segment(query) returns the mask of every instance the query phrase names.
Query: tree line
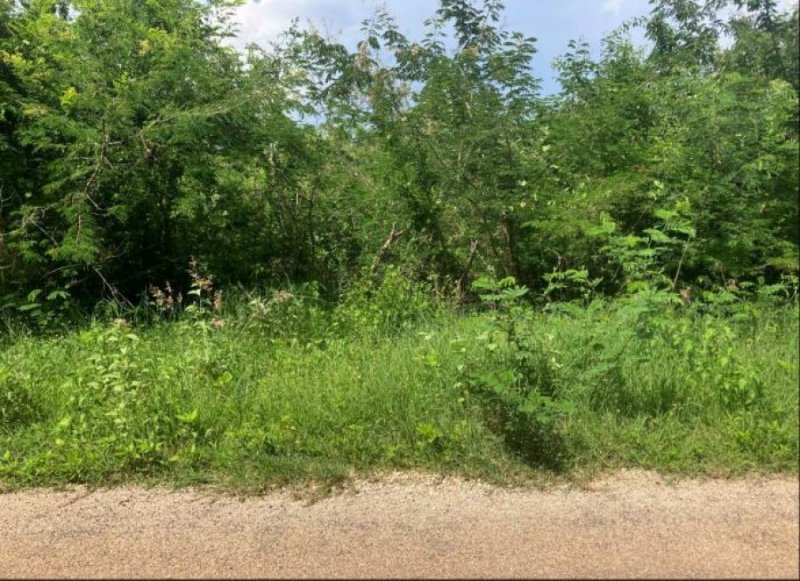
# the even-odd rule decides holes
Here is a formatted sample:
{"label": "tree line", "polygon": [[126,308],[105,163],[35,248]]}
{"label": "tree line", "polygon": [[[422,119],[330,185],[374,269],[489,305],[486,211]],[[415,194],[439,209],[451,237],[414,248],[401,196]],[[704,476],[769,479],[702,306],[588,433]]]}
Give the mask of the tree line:
{"label": "tree line", "polygon": [[[390,14],[380,10],[366,23],[355,49],[294,25],[273,45],[236,51],[225,40],[233,34],[233,0],[0,0],[0,305],[13,310],[33,303],[91,305],[102,299],[136,303],[152,284],[188,289],[190,261],[223,286],[278,287],[313,281],[332,299],[360,280],[379,280],[387,267],[440,293],[464,297],[476,276],[512,277],[536,291],[570,298],[586,289],[613,296],[648,284],[677,293],[797,280],[800,231],[798,216],[798,9],[781,13],[775,0],[651,0],[649,13],[608,34],[596,55],[587,44],[572,41],[554,64],[562,91],[546,96],[533,72],[537,41],[501,27],[503,6],[500,0],[440,0],[420,39],[406,38]],[[630,40],[635,29],[645,34],[643,47]]]}

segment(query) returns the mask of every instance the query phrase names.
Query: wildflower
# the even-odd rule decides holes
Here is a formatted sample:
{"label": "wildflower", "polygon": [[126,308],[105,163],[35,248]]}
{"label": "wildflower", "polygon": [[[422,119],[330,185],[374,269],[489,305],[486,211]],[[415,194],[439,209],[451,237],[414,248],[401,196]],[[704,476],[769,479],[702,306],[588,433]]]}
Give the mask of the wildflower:
{"label": "wildflower", "polygon": [[287,291],[282,290],[278,290],[273,292],[272,299],[277,303],[282,303],[287,302],[295,298],[293,294]]}
{"label": "wildflower", "polygon": [[192,286],[197,289],[208,292],[213,288],[213,279],[210,277],[205,277],[200,273],[198,264],[195,258],[191,258],[190,265],[188,272],[192,280]]}

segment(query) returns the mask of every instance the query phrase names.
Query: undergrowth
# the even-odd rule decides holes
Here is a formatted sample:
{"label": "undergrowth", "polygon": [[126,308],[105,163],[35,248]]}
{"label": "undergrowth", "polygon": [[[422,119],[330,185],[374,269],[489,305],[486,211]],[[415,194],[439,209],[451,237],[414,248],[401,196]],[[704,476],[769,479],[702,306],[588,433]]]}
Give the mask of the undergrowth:
{"label": "undergrowth", "polygon": [[642,293],[610,302],[597,299],[536,309],[520,302],[527,290],[511,281],[479,281],[485,306],[472,314],[457,313],[390,279],[388,288],[356,289],[338,308],[324,308],[312,286],[264,295],[242,295],[226,304],[198,281],[195,301],[179,315],[102,317],[84,327],[47,337],[22,333],[6,338],[0,353],[0,481],[8,487],[78,483],[103,484],[135,479],[182,483],[202,482],[249,490],[309,480],[332,482],[357,473],[415,469],[507,482],[541,473],[563,475],[630,467],[690,474],[740,474],[746,472],[796,472],[798,468],[798,314],[796,308],[776,303],[743,303],[735,309],[677,302]]}

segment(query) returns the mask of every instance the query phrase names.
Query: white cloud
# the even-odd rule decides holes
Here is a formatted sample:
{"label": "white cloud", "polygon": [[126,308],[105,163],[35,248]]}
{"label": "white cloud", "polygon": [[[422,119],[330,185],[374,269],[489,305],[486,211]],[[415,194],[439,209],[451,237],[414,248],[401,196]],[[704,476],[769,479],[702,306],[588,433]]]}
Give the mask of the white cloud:
{"label": "white cloud", "polygon": [[235,21],[239,32],[233,44],[240,48],[249,43],[255,43],[264,46],[278,38],[290,25],[293,18],[299,18],[302,24],[310,20],[323,31],[335,36],[346,32],[359,24],[352,4],[366,4],[364,0],[360,2],[351,0],[250,0],[236,10]]}
{"label": "white cloud", "polygon": [[623,4],[625,0],[603,0],[602,10],[604,14],[608,14],[615,15],[619,14]]}

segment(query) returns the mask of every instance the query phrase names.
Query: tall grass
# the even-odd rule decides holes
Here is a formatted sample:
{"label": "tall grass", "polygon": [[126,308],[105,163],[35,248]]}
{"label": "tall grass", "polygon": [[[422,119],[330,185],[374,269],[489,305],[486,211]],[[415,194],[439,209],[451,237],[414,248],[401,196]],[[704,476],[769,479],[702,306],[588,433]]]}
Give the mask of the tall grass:
{"label": "tall grass", "polygon": [[138,325],[100,321],[57,337],[17,336],[0,350],[0,480],[10,487],[71,482],[107,483],[131,479],[210,483],[249,489],[312,479],[327,481],[386,469],[420,469],[507,481],[544,471],[565,474],[633,466],[688,473],[796,472],[798,465],[798,321],[796,309],[767,306],[734,316],[680,309],[640,312],[623,303],[596,303],[585,309],[545,313],[526,308],[515,324],[515,337],[504,333],[495,314],[459,315],[445,308],[436,308],[410,292],[387,298],[383,308],[366,307],[356,297],[332,312],[301,296],[287,294],[231,304],[224,313],[191,312],[173,321]]}

